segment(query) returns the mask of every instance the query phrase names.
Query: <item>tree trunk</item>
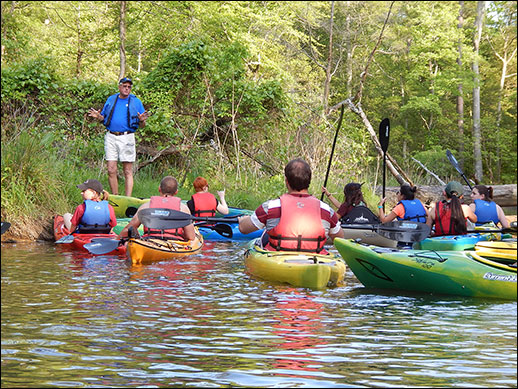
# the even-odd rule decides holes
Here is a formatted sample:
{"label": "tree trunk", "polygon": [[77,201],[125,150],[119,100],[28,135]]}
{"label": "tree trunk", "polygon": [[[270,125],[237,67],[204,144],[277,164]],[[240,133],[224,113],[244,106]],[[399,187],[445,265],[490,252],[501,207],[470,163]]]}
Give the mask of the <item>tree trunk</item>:
{"label": "tree trunk", "polygon": [[479,64],[479,49],[482,32],[483,23],[485,11],[485,1],[478,1],[477,12],[475,23],[474,48],[474,59],[472,68],[474,75],[473,102],[473,134],[474,146],[475,178],[478,182],[482,182],[483,172],[482,165],[481,142],[480,104],[480,87]]}
{"label": "tree trunk", "polygon": [[334,6],[335,2],[333,0],[331,3],[331,10],[329,32],[329,45],[327,65],[325,71],[326,77],[325,75],[324,92],[322,99],[323,115],[324,117],[328,112],[328,105],[331,77],[332,60],[333,38],[333,28],[334,10]]}
{"label": "tree trunk", "polygon": [[[457,121],[459,136],[459,166],[464,170],[464,110],[463,89],[463,85],[461,81],[458,86],[457,109],[458,118]],[[464,1],[459,1],[460,9],[459,7],[458,27],[461,31],[462,36],[463,23],[464,21],[463,17],[464,5]],[[460,75],[462,72],[462,40],[460,37],[458,45],[458,57],[457,61],[459,68]]]}
{"label": "tree trunk", "polygon": [[[502,207],[516,207],[517,203],[517,184],[511,184],[509,185],[493,185],[493,200]],[[443,197],[442,193],[444,189],[444,186],[418,186],[417,188],[416,197],[420,199],[425,204],[431,205],[435,202],[440,201]],[[393,206],[397,203],[397,198],[396,194],[400,187],[386,187],[386,191],[387,203]],[[464,188],[465,189],[463,202],[468,205],[474,201],[471,198],[469,187],[465,185]],[[379,185],[375,190],[375,194],[381,196],[382,189]]]}
{"label": "tree trunk", "polygon": [[125,51],[126,29],[126,1],[120,1],[120,20],[119,24],[120,46],[120,66],[119,79],[124,78],[126,71],[126,55]]}

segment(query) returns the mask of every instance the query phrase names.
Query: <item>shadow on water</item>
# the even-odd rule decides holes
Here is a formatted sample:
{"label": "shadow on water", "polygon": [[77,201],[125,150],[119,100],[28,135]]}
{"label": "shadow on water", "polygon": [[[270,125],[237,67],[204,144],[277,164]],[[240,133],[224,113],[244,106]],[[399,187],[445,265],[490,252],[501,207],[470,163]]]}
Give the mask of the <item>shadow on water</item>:
{"label": "shadow on water", "polygon": [[250,277],[244,272],[243,255],[246,245],[230,242],[208,242],[201,253],[179,260],[170,260],[144,266],[131,266],[124,258],[66,251],[61,247],[43,243],[2,245],[2,387],[119,387],[138,386],[340,387],[407,386],[446,387],[453,386],[516,387],[516,302],[382,291],[363,288],[348,269],[345,286],[318,291],[273,284]]}

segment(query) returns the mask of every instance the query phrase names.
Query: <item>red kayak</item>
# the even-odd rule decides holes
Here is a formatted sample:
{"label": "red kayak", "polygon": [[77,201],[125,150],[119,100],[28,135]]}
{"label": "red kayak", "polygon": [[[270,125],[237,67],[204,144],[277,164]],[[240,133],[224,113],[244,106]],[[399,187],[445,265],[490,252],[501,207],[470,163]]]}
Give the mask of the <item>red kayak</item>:
{"label": "red kayak", "polygon": [[[66,239],[66,243],[57,242],[68,248],[88,251],[83,246],[88,243],[91,243],[94,238],[106,238],[119,240],[118,235],[112,232],[107,234],[103,233],[88,234],[74,233],[71,237]],[[70,234],[69,230],[65,226],[63,216],[57,214],[54,218],[54,237],[56,242]],[[126,249],[125,245],[120,245],[108,254],[126,255]]]}

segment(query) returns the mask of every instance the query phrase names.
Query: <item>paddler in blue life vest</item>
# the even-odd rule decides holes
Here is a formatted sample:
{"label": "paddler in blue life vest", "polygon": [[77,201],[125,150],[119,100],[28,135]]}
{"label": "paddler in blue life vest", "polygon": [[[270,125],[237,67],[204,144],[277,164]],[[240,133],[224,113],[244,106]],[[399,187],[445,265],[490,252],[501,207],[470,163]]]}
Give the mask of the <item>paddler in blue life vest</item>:
{"label": "paddler in blue life vest", "polygon": [[493,188],[482,185],[475,185],[472,190],[471,195],[473,202],[469,206],[477,217],[476,226],[486,223],[493,222],[496,226],[499,222],[503,228],[509,228],[510,224],[502,208],[492,200],[493,198]]}
{"label": "paddler in blue life vest", "polygon": [[196,192],[187,203],[187,205],[190,211],[191,215],[198,217],[214,217],[217,211],[218,212],[224,215],[228,214],[229,210],[225,198],[225,190],[217,191],[217,194],[219,198],[219,202],[213,194],[209,192],[209,186],[207,180],[201,176],[197,176],[193,183],[194,188]]}
{"label": "paddler in blue life vest", "polygon": [[74,214],[66,213],[63,216],[65,226],[69,229],[70,233],[76,232],[83,233],[109,233],[114,226],[118,225],[113,207],[105,200],[101,200],[101,195],[103,192],[103,186],[97,179],[87,179],[84,183],[77,185],[81,192],[83,203],[76,207]]}
{"label": "paddler in blue life vest", "polygon": [[390,222],[397,218],[397,220],[407,220],[426,223],[428,212],[420,200],[415,198],[415,194],[418,189],[414,186],[412,187],[407,184],[402,184],[396,194],[398,202],[389,214],[385,215],[383,208],[386,198],[381,199],[378,205],[380,223],[385,223]]}
{"label": "paddler in blue life vest", "polygon": [[260,229],[266,228],[268,240],[265,249],[273,251],[293,251],[326,254],[324,244],[328,238],[344,237],[343,231],[338,221],[337,215],[330,206],[307,192],[311,181],[311,167],[303,160],[298,158],[289,162],[285,168],[285,184],[288,191],[278,198],[267,201],[257,208],[253,214],[239,217],[239,229],[242,233],[247,234]]}

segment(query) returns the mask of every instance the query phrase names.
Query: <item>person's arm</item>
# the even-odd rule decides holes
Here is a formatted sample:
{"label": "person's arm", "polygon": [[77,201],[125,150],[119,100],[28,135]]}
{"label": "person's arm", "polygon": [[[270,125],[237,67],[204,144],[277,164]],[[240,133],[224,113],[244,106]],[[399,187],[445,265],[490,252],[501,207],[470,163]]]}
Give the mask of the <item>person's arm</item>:
{"label": "person's arm", "polygon": [[474,223],[477,221],[477,217],[470,207],[468,205],[464,204],[462,206],[464,217]]}
{"label": "person's arm", "polygon": [[[196,236],[195,234],[195,230],[193,222],[183,227],[184,233],[184,238],[187,240],[194,240]],[[189,215],[190,215],[190,211],[186,204],[182,203],[180,207],[180,211],[181,211]]]}
{"label": "person's arm", "polygon": [[326,195],[333,206],[337,209],[341,206],[341,204],[326,188],[322,186],[322,192]]}
{"label": "person's arm", "polygon": [[[393,209],[391,211],[388,215],[385,215],[383,208],[383,204],[385,203],[386,199],[386,197],[381,200],[380,201],[378,207],[379,214],[379,218],[381,223],[385,223],[393,221],[398,216],[396,208],[400,205],[402,206],[402,204],[399,204]],[[404,209],[403,207],[403,211],[404,213]]]}
{"label": "person's arm", "polygon": [[103,121],[104,120],[104,116],[100,113],[102,112],[94,109],[95,108],[90,108],[88,114],[88,116],[92,117],[95,119],[99,121]]}
{"label": "person's arm", "polygon": [[432,206],[429,212],[428,213],[426,224],[431,227],[433,226],[435,219],[435,205],[432,205]]}
{"label": "person's arm", "polygon": [[220,203],[217,206],[217,211],[224,215],[228,214],[229,213],[229,209],[225,199],[225,190],[221,190],[223,191],[217,191],[217,193],[220,199]]}
{"label": "person's arm", "polygon": [[138,216],[139,215],[139,211],[143,209],[149,208],[149,202],[145,203],[140,206],[135,214],[128,224],[123,228],[119,234],[119,239],[126,238],[128,237],[128,231],[130,227],[133,227],[135,231],[136,230],[138,229],[141,223]]}
{"label": "person's arm", "polygon": [[251,220],[251,216],[249,215],[245,215],[247,216],[238,217],[239,225],[239,231],[244,234],[248,234],[252,232],[257,231],[259,228],[254,225]]}
{"label": "person's arm", "polygon": [[344,238],[344,232],[340,224],[337,224],[337,226],[329,231],[329,237],[333,240],[338,237],[339,238]]}
{"label": "person's arm", "polygon": [[510,226],[509,220],[507,218],[502,208],[498,205],[496,205],[498,217],[501,225],[502,225],[502,228],[509,228]]}
{"label": "person's arm", "polygon": [[117,225],[117,221],[114,209],[112,205],[108,204],[108,206],[110,214],[110,220],[109,224],[112,229]]}

